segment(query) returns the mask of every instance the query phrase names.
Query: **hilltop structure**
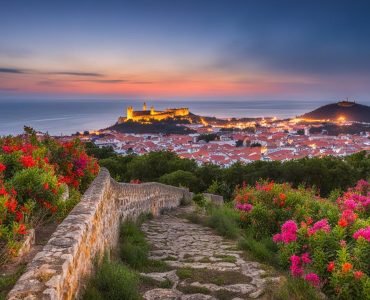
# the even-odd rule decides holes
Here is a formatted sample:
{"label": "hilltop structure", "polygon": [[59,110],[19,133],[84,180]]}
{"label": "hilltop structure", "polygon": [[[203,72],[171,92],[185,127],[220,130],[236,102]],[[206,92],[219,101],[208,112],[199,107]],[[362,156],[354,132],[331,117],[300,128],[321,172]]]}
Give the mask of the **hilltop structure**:
{"label": "hilltop structure", "polygon": [[127,109],[127,117],[119,117],[118,122],[120,124],[126,122],[130,120],[138,122],[145,122],[153,120],[162,120],[171,118],[189,116],[189,108],[170,108],[163,111],[159,111],[155,110],[153,106],[148,110],[145,101],[143,107],[141,111],[134,111],[133,107],[129,106]]}
{"label": "hilltop structure", "polygon": [[370,123],[370,107],[368,106],[357,103],[354,101],[345,100],[334,103],[328,105],[322,106],[317,109],[303,115],[301,117],[306,119],[321,120],[326,120],[336,122],[341,122],[348,121],[357,122]]}

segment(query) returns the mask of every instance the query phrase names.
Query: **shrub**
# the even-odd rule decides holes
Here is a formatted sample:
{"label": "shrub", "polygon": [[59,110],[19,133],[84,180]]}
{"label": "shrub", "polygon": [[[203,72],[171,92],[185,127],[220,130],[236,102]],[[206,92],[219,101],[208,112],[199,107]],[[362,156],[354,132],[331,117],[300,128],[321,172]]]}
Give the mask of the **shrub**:
{"label": "shrub", "polygon": [[163,175],[159,178],[159,182],[170,185],[181,187],[193,188],[196,184],[197,183],[197,179],[195,175],[188,171],[178,170],[171,173]]}
{"label": "shrub", "polygon": [[[303,299],[297,290],[308,284],[317,289],[321,288],[330,297],[341,299],[368,299],[370,287],[370,209],[370,184],[362,179],[357,185],[341,195],[333,202],[336,192],[331,194],[330,199],[324,199],[316,195],[314,190],[300,188],[294,189],[289,185],[270,182],[259,182],[253,187],[244,185],[236,191],[235,202],[235,208],[239,211],[243,226],[247,231],[245,238],[240,241],[240,246],[249,251],[258,259],[274,263],[276,255],[279,259],[279,265],[285,268],[289,267],[292,278],[285,287],[285,293],[298,294],[292,298]],[[277,248],[266,242],[266,237],[271,237],[276,244]]]}
{"label": "shrub", "polygon": [[211,206],[208,211],[209,216],[207,219],[207,225],[210,227],[215,229],[219,234],[228,238],[233,239],[237,238],[240,232],[239,225],[239,214],[233,209],[225,205],[226,206],[217,207]]}
{"label": "shrub", "polygon": [[194,195],[192,200],[193,200],[194,203],[200,207],[205,207],[206,205],[206,200],[203,194],[198,194]]}
{"label": "shrub", "polygon": [[86,154],[82,145],[79,141],[62,143],[47,136],[38,138],[32,129],[26,127],[26,134],[21,136],[0,138],[0,259],[0,264],[4,263],[12,256],[17,255],[23,236],[27,234],[28,230],[47,218],[53,216],[57,213],[59,217],[66,214],[77,201],[76,197],[67,202],[60,201],[64,189],[64,185],[68,183],[72,196],[84,190],[99,170],[96,160]]}
{"label": "shrub", "polygon": [[149,246],[142,231],[139,228],[136,223],[130,221],[126,221],[121,225],[120,234],[120,255],[121,259],[131,267],[135,269],[140,269],[144,267],[148,264],[148,260]]}

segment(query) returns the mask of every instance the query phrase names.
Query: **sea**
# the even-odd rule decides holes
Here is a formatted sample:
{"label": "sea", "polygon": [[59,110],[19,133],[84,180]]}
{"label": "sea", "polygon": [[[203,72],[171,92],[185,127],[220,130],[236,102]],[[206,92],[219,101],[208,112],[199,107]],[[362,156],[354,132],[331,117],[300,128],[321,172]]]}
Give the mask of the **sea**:
{"label": "sea", "polygon": [[[56,100],[40,99],[28,100],[17,99],[5,100],[0,99],[0,136],[21,134],[25,125],[33,127],[36,131],[47,132],[52,135],[67,135],[81,131],[102,129],[114,124],[117,120],[119,116],[126,116],[126,107],[132,105],[135,110],[141,110],[144,100],[98,100],[60,99]],[[213,116],[221,118],[239,117],[267,117],[288,118],[297,116],[310,111],[322,105],[336,102],[334,101],[325,101],[273,100],[223,101],[175,101],[177,102],[155,100],[157,101],[147,101],[148,107],[153,106],[158,110],[175,107],[188,107],[192,113],[205,116]],[[367,102],[360,102],[361,104],[370,105],[370,100]]]}

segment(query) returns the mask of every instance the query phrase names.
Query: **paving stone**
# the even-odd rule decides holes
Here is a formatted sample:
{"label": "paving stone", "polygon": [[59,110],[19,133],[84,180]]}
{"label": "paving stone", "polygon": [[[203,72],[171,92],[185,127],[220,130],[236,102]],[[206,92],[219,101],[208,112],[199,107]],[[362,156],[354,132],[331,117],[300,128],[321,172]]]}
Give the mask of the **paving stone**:
{"label": "paving stone", "polygon": [[[235,250],[237,246],[236,242],[227,240],[216,234],[213,230],[204,227],[200,225],[191,223],[187,220],[179,217],[192,208],[178,208],[143,224],[142,228],[146,235],[147,239],[154,249],[150,253],[151,258],[156,259],[164,259],[170,255],[172,260],[165,260],[169,265],[177,269],[182,268],[188,268],[198,270],[204,269],[209,271],[226,272],[232,271],[251,278],[251,282],[245,283],[239,283],[236,275],[235,284],[217,285],[211,282],[195,282],[190,279],[180,280],[174,271],[162,273],[151,273],[146,275],[159,281],[164,281],[166,278],[175,283],[174,287],[180,286],[182,288],[187,287],[201,290],[204,289],[209,291],[207,294],[198,293],[192,294],[183,294],[174,288],[173,290],[161,289],[154,289],[143,294],[145,299],[165,299],[198,300],[218,299],[213,295],[208,295],[209,293],[213,294],[219,291],[225,291],[234,294],[243,295],[249,298],[260,298],[264,293],[264,288],[267,281],[273,283],[279,281],[279,277],[271,278],[265,276],[266,271],[263,270],[258,262],[250,261],[245,260],[242,256],[242,251]],[[224,261],[222,256],[235,258],[235,262]],[[168,274],[175,275],[170,279]],[[233,298],[237,300],[242,298]]]}

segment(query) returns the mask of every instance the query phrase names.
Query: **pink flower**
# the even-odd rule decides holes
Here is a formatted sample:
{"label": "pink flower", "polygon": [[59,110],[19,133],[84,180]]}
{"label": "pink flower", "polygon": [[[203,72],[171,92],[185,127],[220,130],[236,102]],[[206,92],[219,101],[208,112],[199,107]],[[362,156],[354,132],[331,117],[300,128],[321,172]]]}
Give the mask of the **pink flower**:
{"label": "pink flower", "polygon": [[245,204],[238,203],[237,205],[236,203],[236,207],[239,211],[240,210],[248,212],[251,211],[253,207],[252,205],[248,203],[243,203]]}
{"label": "pink flower", "polygon": [[303,263],[308,264],[312,262],[312,261],[308,252],[306,252],[301,255],[301,259]]}
{"label": "pink flower", "polygon": [[320,285],[320,279],[318,275],[314,273],[309,273],[305,275],[305,280],[309,282],[314,286],[316,287]]}
{"label": "pink flower", "polygon": [[346,220],[349,224],[350,223],[354,222],[357,218],[358,217],[356,213],[354,213],[354,211],[350,209],[347,209],[342,212],[342,219]]}
{"label": "pink flower", "polygon": [[290,268],[292,276],[297,277],[301,276],[303,273],[303,269],[301,265],[301,261],[299,256],[295,255],[292,255],[290,258],[291,264]]}
{"label": "pink flower", "polygon": [[357,204],[353,199],[349,199],[345,201],[344,204],[346,208],[352,210],[356,209],[357,205]]}
{"label": "pink flower", "polygon": [[370,187],[370,183],[369,183],[365,180],[362,179],[358,181],[355,187],[355,190],[359,192],[366,192]]}
{"label": "pink flower", "polygon": [[365,228],[362,228],[356,231],[353,235],[353,236],[356,240],[361,237],[370,242],[370,226],[369,226]]}
{"label": "pink flower", "polygon": [[282,232],[296,232],[298,229],[298,227],[294,220],[289,220],[285,222],[282,226]]}
{"label": "pink flower", "polygon": [[327,219],[323,219],[321,220],[316,222],[311,229],[309,229],[308,233],[311,235],[315,233],[320,230],[324,230],[322,231],[329,233],[331,229]]}
{"label": "pink flower", "polygon": [[276,243],[277,242],[289,243],[297,240],[297,233],[298,227],[296,223],[292,220],[288,220],[282,225],[281,230],[281,234],[278,234],[274,235],[273,239]]}
{"label": "pink flower", "polygon": [[273,237],[273,240],[275,243],[283,241],[282,240],[281,234],[277,233],[279,234],[275,234]]}

